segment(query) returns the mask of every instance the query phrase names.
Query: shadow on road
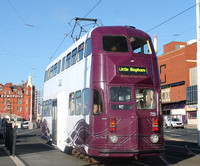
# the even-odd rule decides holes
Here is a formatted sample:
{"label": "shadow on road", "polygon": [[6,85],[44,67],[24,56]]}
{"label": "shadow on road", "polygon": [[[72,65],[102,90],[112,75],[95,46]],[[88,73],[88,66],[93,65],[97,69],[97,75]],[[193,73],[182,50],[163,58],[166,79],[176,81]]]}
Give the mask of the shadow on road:
{"label": "shadow on road", "polygon": [[[200,161],[200,148],[199,148],[197,143],[188,142],[173,140],[165,140],[165,152],[160,156],[156,156],[143,158],[139,160],[135,160],[131,158],[112,158],[104,160],[100,160],[100,161],[99,165],[110,166],[121,166],[125,164],[125,165],[130,166],[141,166],[139,165],[155,166],[178,165],[184,166],[185,165],[191,165],[191,163],[195,163],[192,165],[199,165]],[[54,153],[54,149],[57,155],[59,154],[62,155],[52,146],[50,146],[44,143],[47,141],[40,142],[37,138],[41,139],[38,135],[38,133],[29,133],[31,134],[20,135],[17,139],[18,141],[16,147],[16,154],[21,157],[22,155],[31,154],[36,153],[35,154],[43,152],[42,155],[46,154],[49,161],[50,163],[51,157],[49,158],[48,154],[50,151]],[[69,158],[69,155],[65,154],[63,154],[67,156],[63,158]],[[85,166],[90,166],[91,164],[86,163]],[[56,157],[55,154],[54,157]]]}
{"label": "shadow on road", "polygon": [[25,144],[17,145],[16,148],[16,155],[20,155],[30,153],[35,153],[47,151],[54,150],[54,148],[52,148],[41,143],[35,143],[33,144]]}

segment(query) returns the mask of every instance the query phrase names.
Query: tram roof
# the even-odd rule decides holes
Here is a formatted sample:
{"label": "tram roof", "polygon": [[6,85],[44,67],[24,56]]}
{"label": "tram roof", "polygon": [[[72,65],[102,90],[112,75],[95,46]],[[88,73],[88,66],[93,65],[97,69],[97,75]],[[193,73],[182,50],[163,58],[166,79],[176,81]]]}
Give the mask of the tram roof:
{"label": "tram roof", "polygon": [[88,38],[91,37],[92,32],[94,32],[94,34],[108,34],[112,35],[123,34],[130,34],[134,32],[136,34],[140,36],[147,37],[145,38],[150,38],[149,35],[142,31],[137,29],[134,28],[136,27],[128,26],[99,26],[101,27],[96,27],[92,29],[85,34],[78,40],[74,43],[62,53],[54,60],[48,65],[46,69],[50,68],[53,65],[64,57],[75,48],[77,47]]}

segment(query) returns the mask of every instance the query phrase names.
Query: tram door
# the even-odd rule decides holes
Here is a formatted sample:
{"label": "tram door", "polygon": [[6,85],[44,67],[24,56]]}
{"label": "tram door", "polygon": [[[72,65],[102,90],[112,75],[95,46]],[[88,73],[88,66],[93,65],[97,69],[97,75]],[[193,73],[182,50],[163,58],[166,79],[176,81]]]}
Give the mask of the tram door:
{"label": "tram door", "polygon": [[135,88],[136,102],[136,107],[138,114],[139,122],[138,120],[139,136],[139,144],[141,149],[145,150],[151,144],[150,140],[148,143],[148,140],[153,131],[158,131],[158,117],[156,109],[156,98],[155,91],[152,89],[145,87],[137,87]]}
{"label": "tram door", "polygon": [[53,99],[52,108],[52,140],[54,144],[57,144],[57,99],[55,99],[54,101]]}
{"label": "tram door", "polygon": [[57,117],[55,118],[59,119],[56,122],[57,129],[57,147],[62,151],[64,151],[65,147],[65,141],[64,141],[66,137],[65,133],[66,129],[66,122],[67,112],[66,108],[67,104],[67,95],[65,91],[64,91],[57,93]]}

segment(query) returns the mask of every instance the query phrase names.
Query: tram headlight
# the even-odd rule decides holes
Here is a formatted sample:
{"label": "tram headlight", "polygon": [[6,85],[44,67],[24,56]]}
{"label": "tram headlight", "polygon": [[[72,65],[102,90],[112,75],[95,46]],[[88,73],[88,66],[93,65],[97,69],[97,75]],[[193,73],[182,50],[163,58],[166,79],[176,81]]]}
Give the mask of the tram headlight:
{"label": "tram headlight", "polygon": [[109,136],[110,142],[113,143],[117,143],[118,139],[118,136],[114,134],[110,135]]}
{"label": "tram headlight", "polygon": [[154,134],[152,134],[150,138],[152,143],[156,143],[160,140],[159,139],[158,135]]}

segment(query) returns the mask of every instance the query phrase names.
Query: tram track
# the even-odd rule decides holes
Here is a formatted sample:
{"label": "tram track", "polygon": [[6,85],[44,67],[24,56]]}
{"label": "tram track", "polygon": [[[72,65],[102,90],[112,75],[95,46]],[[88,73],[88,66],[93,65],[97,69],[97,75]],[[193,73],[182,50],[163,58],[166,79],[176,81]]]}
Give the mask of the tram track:
{"label": "tram track", "polygon": [[[189,147],[189,145],[185,144],[186,145],[165,144],[166,149],[165,153],[157,158],[158,160],[154,159],[142,160],[144,159],[138,160],[129,160],[131,161],[126,163],[129,165],[133,165],[144,166],[149,166],[159,163],[159,165],[173,165],[173,164],[181,162],[193,156],[195,156],[199,154],[200,153],[200,149],[198,149],[194,147]],[[109,163],[111,165],[115,165],[116,163],[115,159],[113,162],[108,161],[108,163],[106,162],[102,162],[102,161],[92,157],[85,154],[83,154],[77,151],[73,150],[72,152],[72,156],[75,158],[81,159],[90,165],[103,166],[108,164]],[[40,133],[37,133],[36,138],[36,140],[40,143],[44,144],[46,146],[57,149],[57,147],[52,145],[48,145],[47,142],[42,139]],[[118,161],[117,165],[121,165]],[[124,163],[121,164],[124,165]],[[155,160],[157,161],[152,161]]]}

